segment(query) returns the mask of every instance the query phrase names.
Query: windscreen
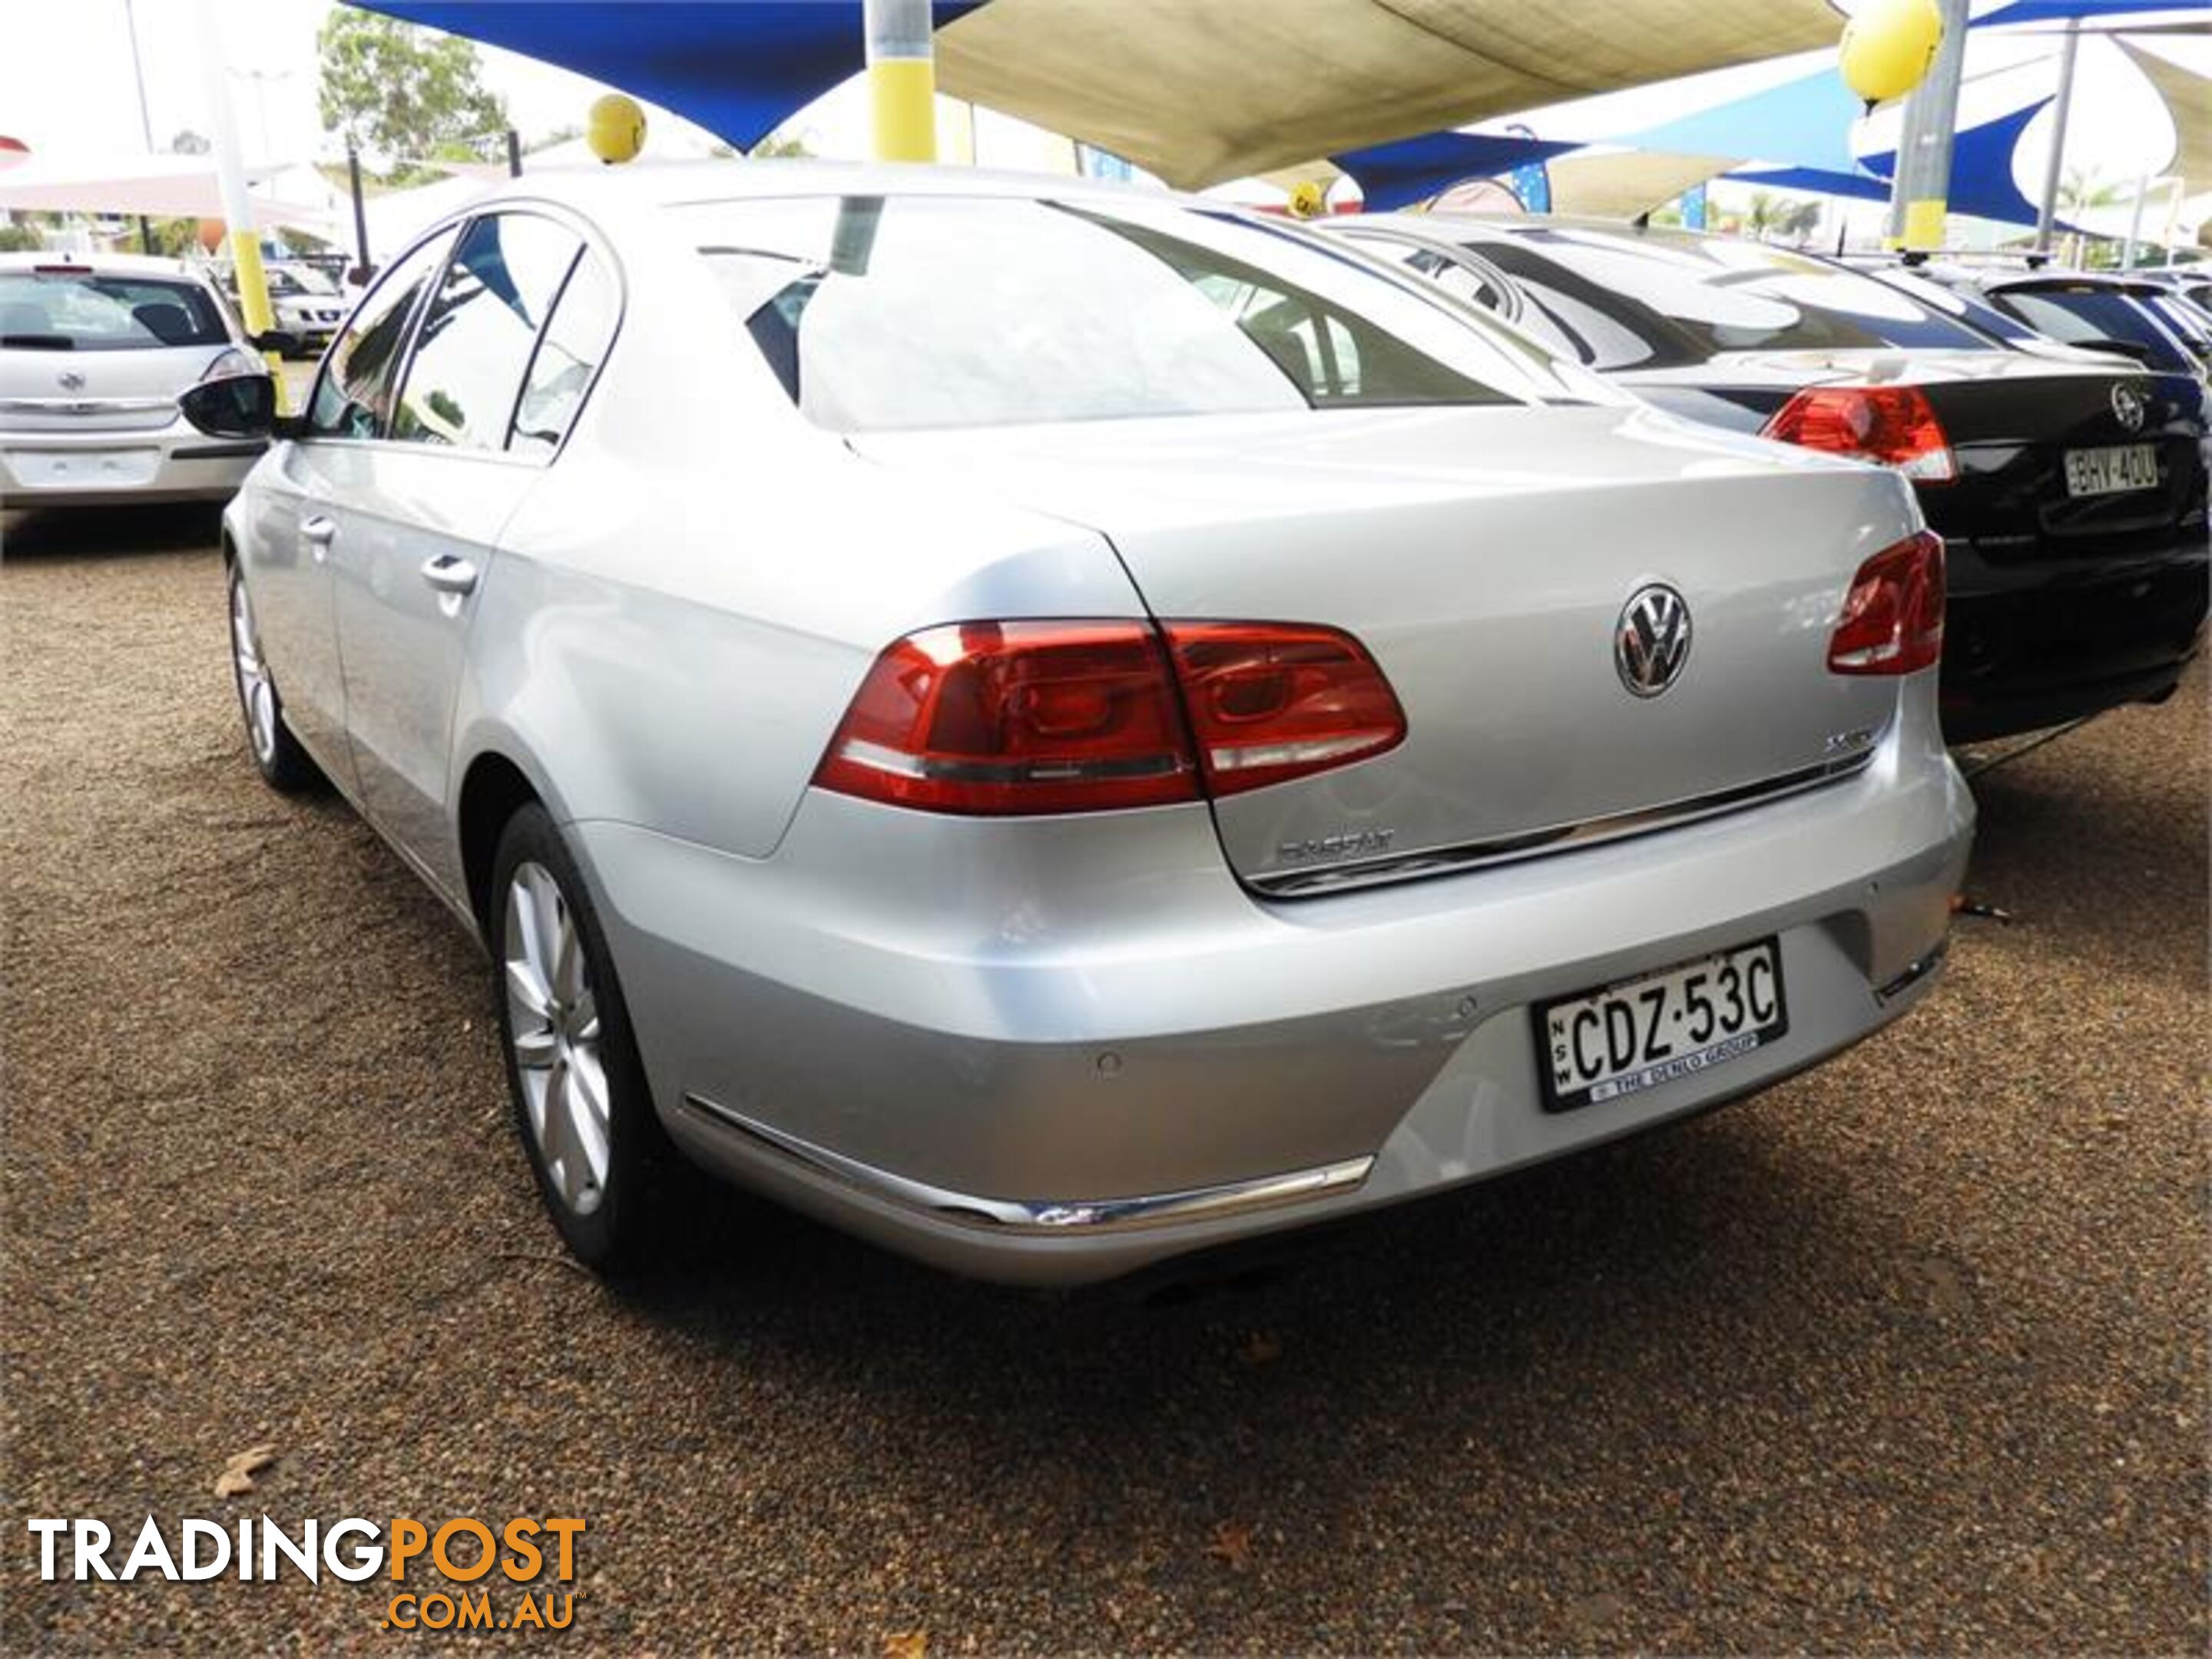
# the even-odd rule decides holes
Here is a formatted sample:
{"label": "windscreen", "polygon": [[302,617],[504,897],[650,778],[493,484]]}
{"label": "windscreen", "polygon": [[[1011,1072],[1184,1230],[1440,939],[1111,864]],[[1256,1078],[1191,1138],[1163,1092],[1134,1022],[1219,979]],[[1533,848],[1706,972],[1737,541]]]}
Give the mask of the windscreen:
{"label": "windscreen", "polygon": [[1128,208],[1006,198],[916,196],[774,198],[695,204],[678,210],[763,360],[806,418],[834,431],[878,431],[1224,413],[1505,403],[1565,395],[1535,353],[1493,341],[1426,297],[1307,234],[1161,203]]}
{"label": "windscreen", "polygon": [[100,275],[87,271],[0,271],[0,347],[65,350],[112,350],[224,345],[229,338],[211,295],[197,283],[146,277]]}
{"label": "windscreen", "polygon": [[1528,302],[1523,324],[1558,342],[1586,365],[1601,370],[1689,367],[1728,352],[1869,349],[1885,348],[1990,349],[1990,340],[1898,289],[1845,268],[1783,249],[1731,238],[1622,234],[1564,227],[1483,239],[1473,250],[1514,278]]}

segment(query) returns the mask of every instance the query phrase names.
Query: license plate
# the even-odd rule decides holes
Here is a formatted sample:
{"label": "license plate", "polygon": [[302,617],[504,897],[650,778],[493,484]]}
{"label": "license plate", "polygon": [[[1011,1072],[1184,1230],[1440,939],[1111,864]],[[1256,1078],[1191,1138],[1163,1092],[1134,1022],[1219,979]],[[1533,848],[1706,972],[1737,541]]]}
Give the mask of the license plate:
{"label": "license plate", "polygon": [[2064,462],[2068,494],[2074,497],[2093,496],[2157,488],[2159,477],[2155,447],[2148,443],[2067,451]]}
{"label": "license plate", "polygon": [[1723,1065],[1786,1035],[1788,1021],[1778,939],[1771,938],[1542,1006],[1535,1012],[1547,1110],[1559,1113],[1630,1095]]}
{"label": "license plate", "polygon": [[158,470],[161,452],[150,447],[108,450],[85,449],[13,450],[7,452],[8,465],[25,489],[124,488],[146,483]]}

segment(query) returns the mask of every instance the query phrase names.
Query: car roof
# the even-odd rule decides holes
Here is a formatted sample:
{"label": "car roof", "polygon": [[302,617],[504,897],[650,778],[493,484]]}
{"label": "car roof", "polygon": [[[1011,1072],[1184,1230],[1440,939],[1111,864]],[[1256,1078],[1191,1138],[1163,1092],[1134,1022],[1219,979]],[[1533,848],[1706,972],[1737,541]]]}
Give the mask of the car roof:
{"label": "car roof", "polygon": [[989,197],[1013,199],[1189,201],[1194,199],[1140,184],[993,169],[791,159],[720,158],[528,173],[472,201],[459,214],[482,211],[507,202],[553,202],[589,215],[595,210],[667,207],[750,198],[828,195]]}
{"label": "car roof", "polygon": [[2143,296],[2156,296],[2166,292],[2163,285],[2138,277],[2114,273],[2046,270],[2042,271],[1991,279],[1983,285],[1991,292],[2023,291],[2103,291]]}
{"label": "car roof", "polygon": [[46,270],[88,270],[98,275],[178,277],[192,277],[197,274],[180,259],[152,256],[116,253],[79,254],[54,250],[0,252],[0,271]]}
{"label": "car roof", "polygon": [[1686,246],[1743,240],[1716,233],[1691,230],[1679,227],[1641,225],[1632,222],[1590,215],[1489,215],[1455,213],[1393,213],[1344,216],[1322,222],[1330,228],[1355,231],[1363,228],[1375,228],[1455,243],[1469,235],[1479,240],[1499,241],[1528,234],[1562,229],[1596,232],[1623,238]]}

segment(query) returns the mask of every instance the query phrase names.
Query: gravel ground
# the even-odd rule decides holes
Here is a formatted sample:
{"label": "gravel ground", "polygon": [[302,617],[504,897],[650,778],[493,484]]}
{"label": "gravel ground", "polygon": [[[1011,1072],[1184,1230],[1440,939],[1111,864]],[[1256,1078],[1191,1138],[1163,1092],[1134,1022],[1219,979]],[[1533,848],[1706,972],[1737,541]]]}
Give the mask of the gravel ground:
{"label": "gravel ground", "polygon": [[[802,1223],[731,1207],[652,1279],[617,1293],[562,1264],[509,1134],[484,969],[447,916],[340,803],[276,798],[251,773],[230,695],[210,518],[10,520],[1,585],[0,878],[5,884],[5,1510],[106,1518],[127,1541],[143,1515],[586,1516],[574,1645],[634,1651],[747,1650],[1794,1650],[2203,1652],[2207,1645],[2207,708],[2202,676],[2171,706],[2112,716],[1989,776],[1973,892],[2017,918],[1960,923],[1949,981],[1920,1013],[1823,1071],[1675,1132],[1612,1147],[1352,1232],[1288,1276],[1169,1305],[1038,1301],[945,1279]],[[394,1647],[377,1586],[39,1583],[29,1534],[3,1517],[0,1649]],[[211,1496],[225,1457],[262,1441],[278,1449],[251,1498]]]}

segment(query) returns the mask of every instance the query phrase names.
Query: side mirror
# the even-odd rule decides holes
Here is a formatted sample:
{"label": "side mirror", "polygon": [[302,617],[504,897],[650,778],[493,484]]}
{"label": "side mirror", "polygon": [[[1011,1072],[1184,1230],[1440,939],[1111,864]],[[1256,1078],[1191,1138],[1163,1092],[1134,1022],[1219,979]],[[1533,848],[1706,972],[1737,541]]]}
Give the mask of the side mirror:
{"label": "side mirror", "polygon": [[295,334],[283,329],[269,329],[252,337],[250,343],[258,351],[276,353],[289,358],[300,353],[303,343]]}
{"label": "side mirror", "polygon": [[254,374],[229,376],[197,384],[179,396],[179,409],[193,427],[211,436],[231,438],[267,438],[273,434],[276,423],[275,380],[268,374]]}

